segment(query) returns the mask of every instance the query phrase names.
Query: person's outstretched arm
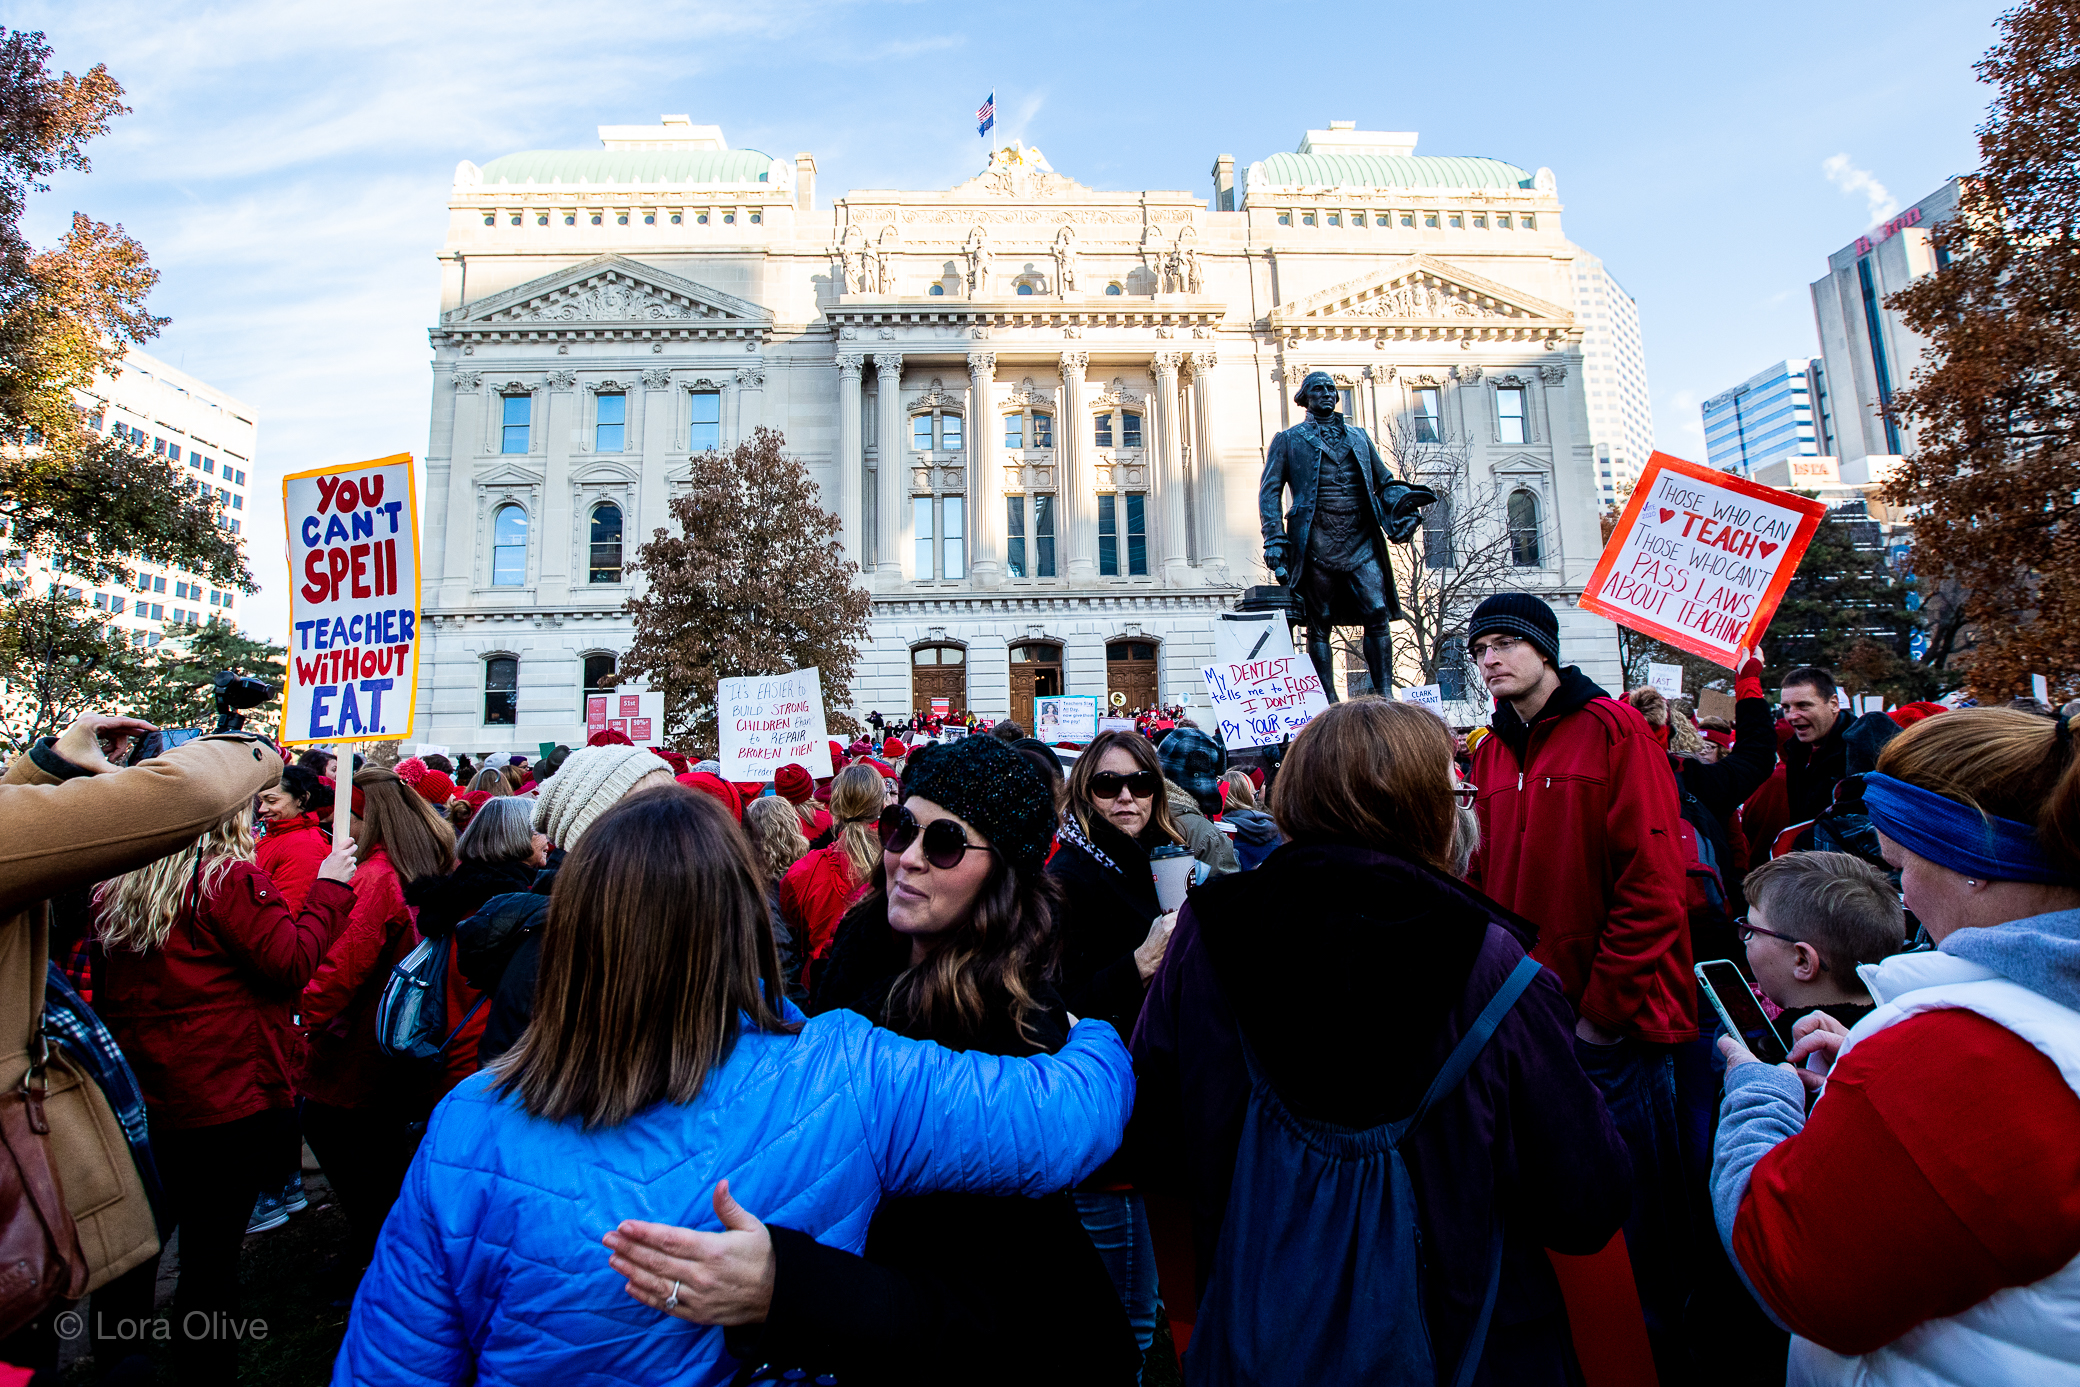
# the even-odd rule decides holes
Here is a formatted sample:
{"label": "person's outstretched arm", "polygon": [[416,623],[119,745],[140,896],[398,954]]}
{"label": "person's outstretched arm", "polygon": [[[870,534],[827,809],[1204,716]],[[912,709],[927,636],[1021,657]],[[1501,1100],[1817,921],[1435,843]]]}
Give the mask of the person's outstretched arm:
{"label": "person's outstretched arm", "polygon": [[57,738],[16,757],[0,781],[0,915],[62,891],[130,872],[189,844],[279,777],[282,761],[269,743],[245,733],[199,738],[131,768],[116,767],[100,752],[99,737],[150,728],[136,720],[88,714]]}

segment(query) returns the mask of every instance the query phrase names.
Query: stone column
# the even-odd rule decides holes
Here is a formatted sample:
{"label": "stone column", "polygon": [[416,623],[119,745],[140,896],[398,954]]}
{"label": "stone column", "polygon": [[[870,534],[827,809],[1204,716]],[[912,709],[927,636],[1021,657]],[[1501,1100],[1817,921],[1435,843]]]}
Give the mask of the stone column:
{"label": "stone column", "polygon": [[865,568],[862,498],[864,463],[861,425],[863,356],[858,353],[840,353],[836,359],[839,377],[837,471],[837,505],[842,524],[841,537],[846,559]]}
{"label": "stone column", "polygon": [[1174,352],[1158,352],[1152,360],[1155,382],[1152,416],[1156,434],[1151,469],[1151,489],[1157,515],[1151,543],[1161,562],[1155,567],[1165,583],[1178,587],[1189,583],[1185,496],[1178,405],[1179,370],[1183,354]]}
{"label": "stone column", "polygon": [[1091,478],[1089,420],[1084,405],[1085,374],[1089,364],[1088,352],[1064,352],[1059,359],[1063,386],[1057,429],[1057,548],[1062,558],[1061,574],[1073,580],[1095,579],[1096,497]]}
{"label": "stone column", "polygon": [[1002,580],[1002,552],[1001,477],[997,454],[993,401],[996,354],[980,351],[967,357],[970,373],[970,414],[967,433],[970,460],[967,517],[970,574],[977,586],[994,587]]}
{"label": "stone column", "polygon": [[[671,374],[669,368],[647,368],[640,373],[640,416],[631,412],[631,426],[638,429],[641,464],[640,519],[626,537],[625,544],[637,547],[657,529],[670,526],[670,488],[664,477],[674,467],[673,455],[688,456],[675,432],[674,400]],[[633,556],[632,546],[625,554]]]}
{"label": "stone column", "polygon": [[451,608],[467,602],[475,556],[475,527],[474,480],[478,456],[482,451],[486,413],[490,407],[481,387],[481,372],[465,369],[452,377],[457,395],[449,450],[441,602]]}
{"label": "stone column", "polygon": [[[562,523],[554,527],[543,523],[540,535],[541,541],[538,596],[561,596],[572,586],[572,541],[587,542],[586,518],[575,506],[570,477],[574,453],[581,451],[571,438],[582,426],[582,409],[574,371],[566,368],[549,371],[539,398],[544,449],[544,517],[557,516]],[[582,586],[585,563],[579,561],[579,581]]]}
{"label": "stone column", "polygon": [[1211,396],[1212,374],[1217,362],[1217,353],[1210,350],[1191,352],[1194,432],[1194,495],[1199,562],[1203,565],[1217,565],[1223,573],[1226,567],[1226,533],[1224,521],[1222,475],[1215,449]]}
{"label": "stone column", "polygon": [[901,544],[908,470],[903,431],[905,416],[901,403],[902,353],[893,351],[876,353],[873,360],[878,373],[877,428],[878,475],[876,571],[883,585],[892,587],[904,581],[904,550]]}

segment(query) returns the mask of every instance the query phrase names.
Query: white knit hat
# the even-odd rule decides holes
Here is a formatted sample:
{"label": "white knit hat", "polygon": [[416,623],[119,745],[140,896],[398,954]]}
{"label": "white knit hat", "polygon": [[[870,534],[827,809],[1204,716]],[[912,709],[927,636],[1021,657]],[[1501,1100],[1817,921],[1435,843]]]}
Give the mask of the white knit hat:
{"label": "white knit hat", "polygon": [[656,771],[670,772],[670,765],[653,753],[628,745],[600,745],[575,750],[542,788],[533,812],[533,827],[547,835],[553,845],[570,851],[590,824],[629,791],[638,780]]}

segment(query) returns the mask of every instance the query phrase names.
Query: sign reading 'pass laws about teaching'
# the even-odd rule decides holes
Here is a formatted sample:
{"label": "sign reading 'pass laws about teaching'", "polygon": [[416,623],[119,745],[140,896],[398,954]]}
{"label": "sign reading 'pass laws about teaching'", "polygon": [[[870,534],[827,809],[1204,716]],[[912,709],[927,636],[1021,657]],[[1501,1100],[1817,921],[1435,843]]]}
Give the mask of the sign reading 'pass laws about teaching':
{"label": "sign reading 'pass laws about teaching'", "polygon": [[402,454],[369,462],[291,475],[283,481],[291,585],[289,670],[286,690],[283,744],[405,739],[412,731],[419,638],[419,580],[415,497],[411,455]]}
{"label": "sign reading 'pass laws about teaching'", "polygon": [[819,780],[834,775],[827,734],[819,670],[813,667],[781,675],[718,679],[717,701],[722,778],[735,782],[769,782],[783,765],[800,764]]}
{"label": "sign reading 'pass laws about teaching'", "polygon": [[1738,648],[1756,648],[1827,508],[1821,503],[1658,452],[1652,455],[1587,584],[1578,605],[1702,658],[1733,668]]}

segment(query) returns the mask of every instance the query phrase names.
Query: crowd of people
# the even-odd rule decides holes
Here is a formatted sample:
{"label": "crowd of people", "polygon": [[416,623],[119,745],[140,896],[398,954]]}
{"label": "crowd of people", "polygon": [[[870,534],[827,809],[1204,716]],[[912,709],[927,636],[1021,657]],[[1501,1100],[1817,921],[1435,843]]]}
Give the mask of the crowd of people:
{"label": "crowd of people", "polygon": [[[719,762],[602,733],[533,761],[413,756],[386,768],[221,733],[125,767],[139,721],[94,714],[12,762],[0,786],[9,839],[0,963],[18,1106],[0,1129],[14,1285],[0,1284],[0,1361],[52,1369],[59,1316],[89,1296],[96,1326],[152,1317],[160,1250],[179,1235],[174,1316],[237,1317],[241,1247],[304,1211],[306,1146],[350,1229],[328,1282],[348,1314],[337,1384],[516,1382],[1138,1383],[1167,1342],[1189,1384],[2042,1383],[2080,1375],[2080,774],[2067,709],[1920,706],[1850,717],[1827,670],[1785,671],[1775,708],[1746,659],[1720,726],[1648,687],[1612,695],[1562,658],[1556,614],[1535,595],[1499,594],[1474,613],[1467,646],[1496,714],[1460,736],[1425,707],[1367,697],[1332,705],[1275,754],[1234,755],[1181,709],[1146,710],[1077,747],[1048,746],[1012,722],[893,722],[759,783],[731,783]],[[175,1334],[172,1368],[183,1382],[236,1381],[235,1337]],[[103,1380],[152,1381],[136,1345],[93,1330]]]}

